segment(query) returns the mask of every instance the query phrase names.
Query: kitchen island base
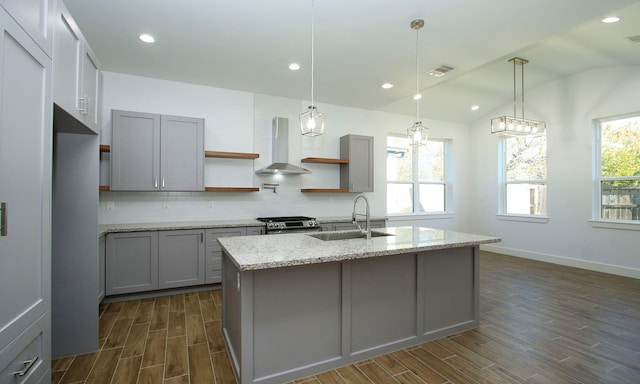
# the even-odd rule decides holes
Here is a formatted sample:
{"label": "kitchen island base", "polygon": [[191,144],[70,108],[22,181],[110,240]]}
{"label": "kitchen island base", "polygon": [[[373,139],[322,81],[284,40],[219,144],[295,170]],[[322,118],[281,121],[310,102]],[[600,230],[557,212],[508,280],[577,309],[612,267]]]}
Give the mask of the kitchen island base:
{"label": "kitchen island base", "polygon": [[225,251],[223,258],[223,330],[233,367],[239,383],[280,383],[332,369],[406,347],[477,327],[479,319],[479,249],[477,245],[409,253],[401,253],[379,257],[266,269],[240,270]]}

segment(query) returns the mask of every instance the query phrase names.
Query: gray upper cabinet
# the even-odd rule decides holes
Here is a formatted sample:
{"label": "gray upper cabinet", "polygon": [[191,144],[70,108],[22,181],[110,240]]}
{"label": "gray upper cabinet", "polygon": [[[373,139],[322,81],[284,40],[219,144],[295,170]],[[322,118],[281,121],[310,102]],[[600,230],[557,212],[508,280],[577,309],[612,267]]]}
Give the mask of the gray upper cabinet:
{"label": "gray upper cabinet", "polygon": [[162,289],[204,284],[205,280],[205,257],[204,230],[201,229],[197,230],[187,230],[161,231],[158,238],[159,244],[159,284],[158,288]]}
{"label": "gray upper cabinet", "polygon": [[61,1],[59,1],[55,19],[54,70],[54,102],[72,116],[96,133],[100,133],[101,117],[101,97],[102,79],[100,69],[100,64],[95,55]]}
{"label": "gray upper cabinet", "polygon": [[181,117],[136,112],[112,110],[111,179],[110,190],[137,191],[204,191],[204,119]]}
{"label": "gray upper cabinet", "polygon": [[[27,383],[48,382],[50,378],[51,344],[51,235],[52,136],[51,59],[38,43],[25,29],[15,21],[25,17],[13,17],[4,10],[8,4],[10,10],[28,11],[34,1],[21,2],[4,0],[0,4],[0,27],[2,31],[0,45],[0,127],[0,201],[2,205],[3,228],[0,232],[0,331],[0,383]],[[25,375],[19,378],[12,373],[25,370]],[[39,18],[38,9],[34,7],[34,18]]]}
{"label": "gray upper cabinet", "polygon": [[340,138],[340,159],[349,159],[349,164],[340,164],[340,188],[347,189],[351,192],[373,192],[374,186],[373,163],[374,165],[374,147],[373,142],[374,138],[370,136],[352,135],[345,135]]}

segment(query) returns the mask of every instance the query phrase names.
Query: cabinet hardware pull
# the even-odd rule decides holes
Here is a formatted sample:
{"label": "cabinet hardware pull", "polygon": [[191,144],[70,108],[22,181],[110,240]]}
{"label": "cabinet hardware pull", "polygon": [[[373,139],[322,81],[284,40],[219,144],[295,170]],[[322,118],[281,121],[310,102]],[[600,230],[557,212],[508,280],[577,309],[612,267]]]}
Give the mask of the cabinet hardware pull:
{"label": "cabinet hardware pull", "polygon": [[8,207],[8,203],[6,202],[1,202],[0,205],[0,236],[7,236],[7,225]]}
{"label": "cabinet hardware pull", "polygon": [[202,244],[203,240],[203,233],[200,233],[200,241]]}
{"label": "cabinet hardware pull", "polygon": [[89,111],[89,105],[90,101],[88,97],[85,95],[84,96],[79,98],[79,106],[78,111],[79,111],[81,115],[88,115]]}
{"label": "cabinet hardware pull", "polygon": [[162,189],[165,189],[165,180],[163,176],[162,179]]}
{"label": "cabinet hardware pull", "polygon": [[13,372],[13,375],[16,376],[22,377],[26,375],[28,371],[32,368],[39,359],[40,358],[36,355],[33,359],[22,362],[23,365],[24,363],[24,368],[20,371]]}
{"label": "cabinet hardware pull", "polygon": [[155,178],[154,179],[154,188],[158,188],[158,181],[157,177]]}

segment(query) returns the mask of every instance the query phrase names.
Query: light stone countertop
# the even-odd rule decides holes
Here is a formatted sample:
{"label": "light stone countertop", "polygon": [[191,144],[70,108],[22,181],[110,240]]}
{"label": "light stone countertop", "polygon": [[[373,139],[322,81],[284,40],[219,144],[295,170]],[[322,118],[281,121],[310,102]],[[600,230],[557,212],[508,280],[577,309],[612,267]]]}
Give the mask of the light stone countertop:
{"label": "light stone countertop", "polygon": [[[247,227],[264,226],[264,223],[254,219],[230,219],[226,220],[192,221],[174,222],[161,222],[139,223],[105,224],[98,225],[98,237],[107,233],[152,231],[165,230],[199,229],[218,228]],[[339,222],[351,222],[351,217],[347,216],[334,216],[330,217],[318,217],[317,219],[320,224]],[[377,220],[387,220],[387,217],[371,217],[370,221]]]}
{"label": "light stone countertop", "polygon": [[233,227],[264,227],[265,224],[257,220],[251,219],[235,219],[233,220],[221,220],[199,221],[169,222],[137,223],[113,224],[103,224],[99,225],[99,236],[107,233],[126,232],[152,231],[161,230],[173,230],[198,229],[219,228],[224,227],[228,228]]}
{"label": "light stone countertop", "polygon": [[374,237],[370,240],[358,239],[324,241],[302,233],[290,234],[219,238],[218,241],[230,256],[232,260],[241,271],[256,270],[367,258],[390,255],[470,246],[501,241],[500,238],[435,229],[417,226],[407,226],[376,229],[372,232],[385,232],[393,235],[389,236]]}

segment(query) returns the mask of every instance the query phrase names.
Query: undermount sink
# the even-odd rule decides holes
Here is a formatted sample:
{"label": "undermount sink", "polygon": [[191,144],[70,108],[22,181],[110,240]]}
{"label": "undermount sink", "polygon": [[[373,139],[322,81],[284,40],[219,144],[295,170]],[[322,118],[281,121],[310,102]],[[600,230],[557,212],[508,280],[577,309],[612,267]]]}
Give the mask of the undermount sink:
{"label": "undermount sink", "polygon": [[[331,232],[310,234],[307,235],[320,240],[327,241],[337,240],[360,239],[366,239],[366,234],[359,231],[343,231],[339,232]],[[371,231],[371,237],[393,236],[392,234],[388,234],[383,232]]]}

